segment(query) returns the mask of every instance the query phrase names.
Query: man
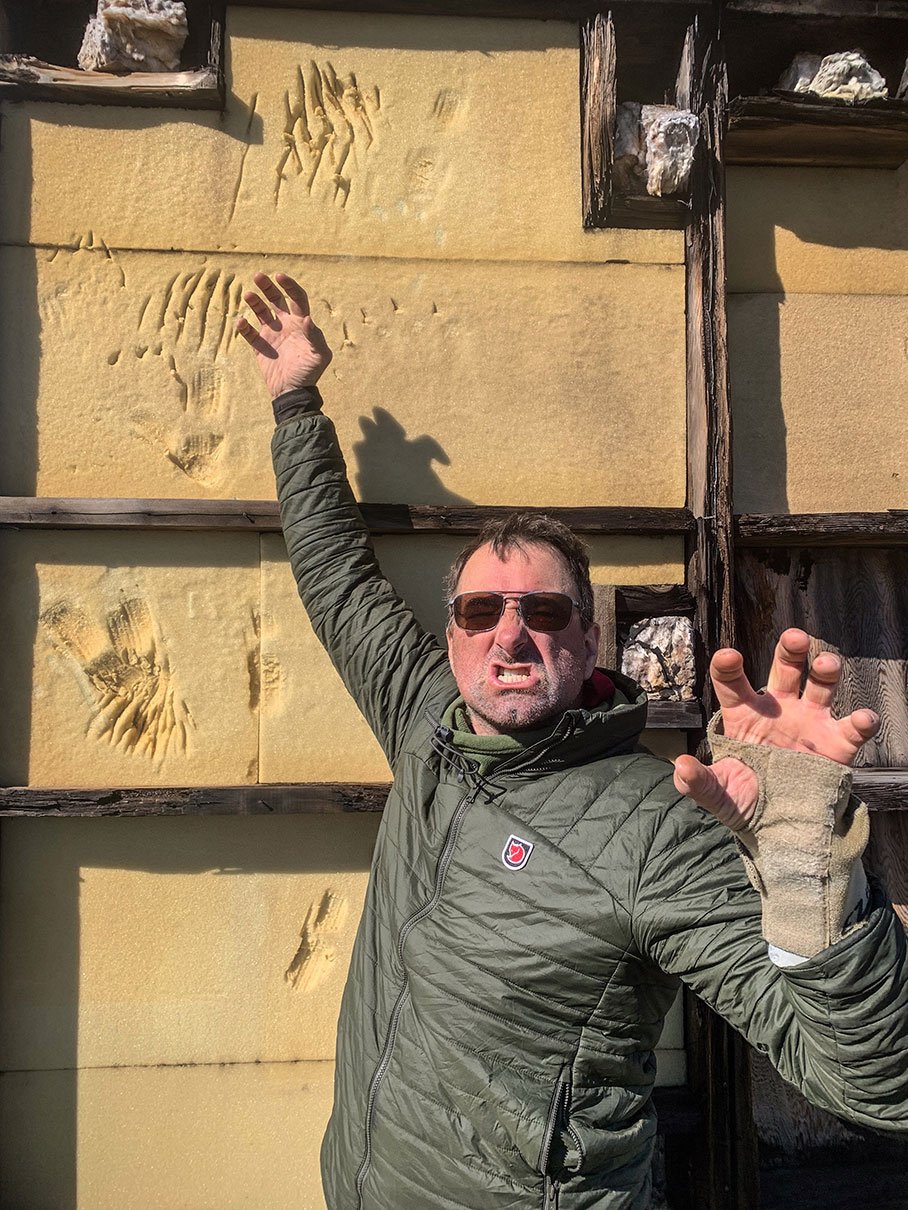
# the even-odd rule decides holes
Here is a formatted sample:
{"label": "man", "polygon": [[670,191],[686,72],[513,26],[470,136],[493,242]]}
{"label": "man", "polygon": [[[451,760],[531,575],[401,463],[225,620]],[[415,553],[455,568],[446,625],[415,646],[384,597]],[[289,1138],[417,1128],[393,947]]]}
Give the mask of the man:
{"label": "man", "polygon": [[[569,531],[548,519],[516,518],[479,536],[452,568],[446,655],[381,576],[315,384],[332,357],[300,287],[290,277],[258,275],[246,299],[261,327],[239,320],[275,401],[274,458],[287,550],[310,621],[382,745],[394,773],[340,1015],[334,1110],[322,1150],[323,1181],[330,1210],[526,1210],[640,1210],[648,1204],[655,1044],[681,979],[713,1006],[815,1102],[861,1124],[908,1129],[908,986],[905,935],[879,888],[868,887],[859,858],[867,838],[866,809],[849,801],[850,763],[880,722],[866,709],[834,721],[829,710],[841,670],[834,654],[817,656],[800,694],[808,637],[798,630],[781,636],[766,693],[755,694],[734,651],[717,652],[711,668],[722,717],[713,729],[714,765],[681,756],[673,770],[638,747],[647,702],[632,681],[597,669],[587,557]],[[738,848],[760,895],[747,883]]]}

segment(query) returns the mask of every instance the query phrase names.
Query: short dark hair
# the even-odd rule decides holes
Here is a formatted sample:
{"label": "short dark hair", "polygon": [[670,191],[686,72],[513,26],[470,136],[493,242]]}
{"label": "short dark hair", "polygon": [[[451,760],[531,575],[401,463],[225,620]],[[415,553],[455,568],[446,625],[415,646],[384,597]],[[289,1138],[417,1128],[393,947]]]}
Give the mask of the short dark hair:
{"label": "short dark hair", "polygon": [[546,514],[526,513],[514,513],[503,520],[486,522],[478,533],[459,553],[450,568],[444,584],[446,602],[455,596],[460,577],[469,558],[482,547],[489,546],[498,559],[505,559],[514,549],[524,552],[527,545],[548,545],[560,554],[567,564],[576,587],[581,621],[585,628],[589,628],[594,616],[594,601],[589,568],[589,554],[586,546],[567,526]]}

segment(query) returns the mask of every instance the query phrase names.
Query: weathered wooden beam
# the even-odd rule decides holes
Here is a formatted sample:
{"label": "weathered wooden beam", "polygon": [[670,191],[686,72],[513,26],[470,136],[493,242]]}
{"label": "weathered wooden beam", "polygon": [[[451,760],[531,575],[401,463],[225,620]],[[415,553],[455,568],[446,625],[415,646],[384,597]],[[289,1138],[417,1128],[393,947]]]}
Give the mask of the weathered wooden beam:
{"label": "weathered wooden beam", "polygon": [[296,784],[174,788],[69,789],[0,788],[0,816],[68,816],[77,817],[170,815],[175,816],[370,812],[383,810],[389,787],[383,784]]}
{"label": "weathered wooden beam", "polygon": [[689,590],[684,585],[618,585],[614,587],[616,592],[615,607],[617,615],[660,616],[680,614],[689,614],[693,612],[694,602]]}
{"label": "weathered wooden beam", "polygon": [[[722,646],[735,644],[731,487],[731,422],[726,341],[726,299],[723,141],[727,100],[727,71],[724,51],[715,26],[707,34],[696,20],[687,32],[676,82],[676,104],[697,114],[701,129],[691,179],[691,217],[684,234],[687,281],[687,503],[697,519],[696,533],[688,539],[687,583],[695,600],[695,621],[703,646],[701,657]],[[704,1124],[693,1139],[688,1203],[702,1210],[755,1210],[759,1202],[757,1155],[746,1048],[741,1038],[697,997],[685,997],[689,1084],[705,1106]],[[714,693],[700,661],[706,709],[714,709]]]}
{"label": "weathered wooden beam", "polygon": [[[706,40],[692,26],[685,41],[676,90],[676,104],[699,115],[701,132],[692,173],[691,190],[692,218],[686,229],[685,252],[687,275],[687,503],[696,518],[696,531],[689,541],[688,583],[696,602],[696,623],[706,651],[734,645],[731,434],[726,327],[726,281],[723,144],[727,98],[727,70],[720,43]],[[707,682],[705,692],[710,710],[712,690]]]}
{"label": "weathered wooden beam", "polygon": [[[277,502],[264,500],[132,499],[17,497],[0,497],[0,527],[68,529],[169,529],[274,532],[281,530]],[[578,533],[612,535],[660,535],[685,534],[693,528],[693,518],[687,509],[619,507],[552,508],[499,506],[447,506],[376,504],[363,503],[359,509],[373,534],[442,533],[460,535],[476,534],[486,521],[503,519],[516,511],[543,514],[558,518]]]}
{"label": "weathered wooden beam", "polygon": [[736,518],[736,541],[739,546],[900,546],[908,544],[908,510],[891,510],[883,513],[752,514],[739,514]]}
{"label": "weathered wooden beam", "polygon": [[838,18],[853,17],[871,22],[878,19],[908,19],[908,0],[723,0],[726,13],[752,13],[774,15],[791,20],[813,17]]}
{"label": "weathered wooden beam", "polygon": [[874,812],[908,812],[908,768],[899,768],[863,767],[855,770],[853,783],[854,791]]}
{"label": "weathered wooden beam", "polygon": [[898,169],[908,158],[908,102],[893,100],[853,105],[822,98],[793,100],[778,96],[737,98],[729,103],[726,157],[728,163],[738,165],[769,165]]}
{"label": "weathered wooden beam", "polygon": [[1,55],[0,60],[0,97],[86,104],[142,105],[147,107],[176,106],[183,108],[220,108],[223,102],[223,93],[219,85],[219,69],[208,67],[193,71],[150,73],[133,73],[121,76],[54,65],[26,55]]}
{"label": "weathered wooden beam", "polygon": [[614,28],[611,14],[598,13],[580,23],[581,131],[581,180],[583,227],[589,229],[608,226],[612,200],[612,169],[616,120],[616,57]]}

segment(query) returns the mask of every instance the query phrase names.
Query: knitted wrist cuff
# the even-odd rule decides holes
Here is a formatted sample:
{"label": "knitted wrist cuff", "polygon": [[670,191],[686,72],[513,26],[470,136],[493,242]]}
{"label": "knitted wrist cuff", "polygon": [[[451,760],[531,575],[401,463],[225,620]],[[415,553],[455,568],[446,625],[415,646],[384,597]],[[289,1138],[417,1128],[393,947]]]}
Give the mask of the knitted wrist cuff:
{"label": "knitted wrist cuff", "polygon": [[733,756],[757,773],[760,793],[750,825],[734,832],[750,880],[762,896],[763,935],[772,946],[811,958],[841,938],[851,927],[861,927],[858,909],[868,889],[860,857],[869,839],[869,818],[867,806],[850,797],[852,774],[848,767],[819,756],[731,739],[721,732],[721,713],[709,723],[708,736],[714,761]]}

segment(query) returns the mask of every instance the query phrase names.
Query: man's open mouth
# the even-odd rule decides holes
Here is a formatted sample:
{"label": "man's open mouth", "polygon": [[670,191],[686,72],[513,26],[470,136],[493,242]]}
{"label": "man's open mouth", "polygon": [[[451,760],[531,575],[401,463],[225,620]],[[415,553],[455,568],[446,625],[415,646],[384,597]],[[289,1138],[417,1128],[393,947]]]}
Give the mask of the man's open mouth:
{"label": "man's open mouth", "polygon": [[538,678],[537,670],[530,664],[507,666],[493,664],[490,670],[491,678],[494,684],[499,686],[516,687],[527,687],[535,683]]}

